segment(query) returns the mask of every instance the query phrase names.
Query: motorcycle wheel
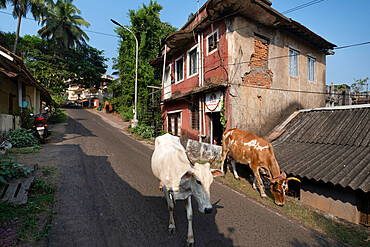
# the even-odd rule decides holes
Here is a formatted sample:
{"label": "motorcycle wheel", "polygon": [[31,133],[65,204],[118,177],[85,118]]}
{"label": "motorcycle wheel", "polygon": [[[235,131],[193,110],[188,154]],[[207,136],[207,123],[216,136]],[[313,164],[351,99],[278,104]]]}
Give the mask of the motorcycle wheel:
{"label": "motorcycle wheel", "polygon": [[41,144],[45,144],[46,142],[45,137],[43,136],[40,137],[40,142]]}

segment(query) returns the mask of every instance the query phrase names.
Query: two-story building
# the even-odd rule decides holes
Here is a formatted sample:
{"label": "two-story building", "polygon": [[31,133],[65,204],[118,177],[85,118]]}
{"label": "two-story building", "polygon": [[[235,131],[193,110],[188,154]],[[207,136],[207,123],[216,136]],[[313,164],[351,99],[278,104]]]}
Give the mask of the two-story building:
{"label": "two-story building", "polygon": [[95,108],[99,106],[103,102],[103,98],[111,98],[112,94],[108,92],[108,88],[114,79],[112,76],[103,74],[101,77],[103,80],[100,86],[96,87],[86,88],[78,84],[74,83],[69,83],[69,86],[66,92],[66,95],[69,103],[73,103],[82,104],[87,107],[90,100],[90,104]]}
{"label": "two-story building", "polygon": [[333,54],[332,50],[335,46],[299,23],[286,17],[271,7],[271,2],[267,0],[209,0],[181,29],[169,35],[166,39],[166,44],[161,55],[151,61],[152,66],[164,67],[162,91],[163,98],[162,115],[164,121],[164,130],[180,136],[209,143],[219,143],[224,129],[239,128],[262,136],[266,135],[279,123],[297,109],[312,108],[325,106],[325,89],[326,55]]}

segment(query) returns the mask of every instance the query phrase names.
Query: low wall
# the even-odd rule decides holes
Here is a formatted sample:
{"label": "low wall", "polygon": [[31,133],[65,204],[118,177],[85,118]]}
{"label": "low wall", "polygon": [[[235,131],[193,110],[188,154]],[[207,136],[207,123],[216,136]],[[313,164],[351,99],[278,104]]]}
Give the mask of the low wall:
{"label": "low wall", "polygon": [[4,114],[0,114],[0,132],[7,132],[12,129],[13,129],[14,117],[12,115]]}
{"label": "low wall", "polygon": [[200,142],[189,139],[184,146],[186,147],[186,150],[191,158],[197,160],[208,160],[212,158],[216,155],[218,155],[216,159],[220,159],[222,148],[221,146],[213,145],[206,143],[200,143]]}
{"label": "low wall", "polygon": [[0,114],[0,139],[3,134],[13,129],[21,127],[20,126],[20,117],[6,114]]}

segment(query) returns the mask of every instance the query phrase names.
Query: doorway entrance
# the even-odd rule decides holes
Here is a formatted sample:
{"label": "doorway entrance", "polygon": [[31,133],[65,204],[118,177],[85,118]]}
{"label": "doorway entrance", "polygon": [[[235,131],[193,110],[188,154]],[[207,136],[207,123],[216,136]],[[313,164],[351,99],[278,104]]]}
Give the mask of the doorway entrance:
{"label": "doorway entrance", "polygon": [[223,132],[223,127],[220,120],[221,117],[220,112],[210,112],[212,113],[208,113],[208,114],[210,121],[210,128],[211,140],[211,144],[217,145],[221,145]]}

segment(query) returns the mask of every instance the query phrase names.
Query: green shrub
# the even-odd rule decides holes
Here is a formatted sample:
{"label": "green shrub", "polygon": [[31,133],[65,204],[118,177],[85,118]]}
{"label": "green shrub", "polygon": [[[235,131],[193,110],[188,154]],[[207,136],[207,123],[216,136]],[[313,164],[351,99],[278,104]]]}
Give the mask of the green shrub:
{"label": "green shrub", "polygon": [[25,129],[32,129],[34,121],[34,117],[29,115],[32,113],[33,113],[33,109],[23,108],[21,113],[20,114],[21,123],[21,127]]}
{"label": "green shrub", "polygon": [[13,147],[29,147],[34,145],[38,143],[38,140],[35,138],[30,129],[19,128],[14,130],[13,130],[8,134],[6,139],[11,143]]}
{"label": "green shrub", "polygon": [[1,156],[0,157],[0,183],[7,184],[10,180],[14,178],[18,178],[21,176],[26,176],[28,177],[30,173],[30,170],[26,168],[19,166],[17,161],[15,160],[13,155],[9,155],[5,158]]}
{"label": "green shrub", "polygon": [[155,133],[154,128],[151,126],[149,126],[141,124],[131,129],[131,132],[140,136],[145,139],[149,139],[154,137]]}
{"label": "green shrub", "polygon": [[133,108],[133,106],[129,107],[121,106],[118,108],[118,112],[122,115],[121,116],[124,121],[129,121],[129,120],[133,119],[134,116],[133,111],[134,106]]}
{"label": "green shrub", "polygon": [[97,109],[98,111],[102,111],[102,110],[104,106],[104,104],[102,102]]}
{"label": "green shrub", "polygon": [[62,123],[67,122],[68,118],[67,113],[63,110],[59,109],[61,108],[56,108],[54,112],[51,115],[49,119],[49,121],[51,124],[58,123]]}

